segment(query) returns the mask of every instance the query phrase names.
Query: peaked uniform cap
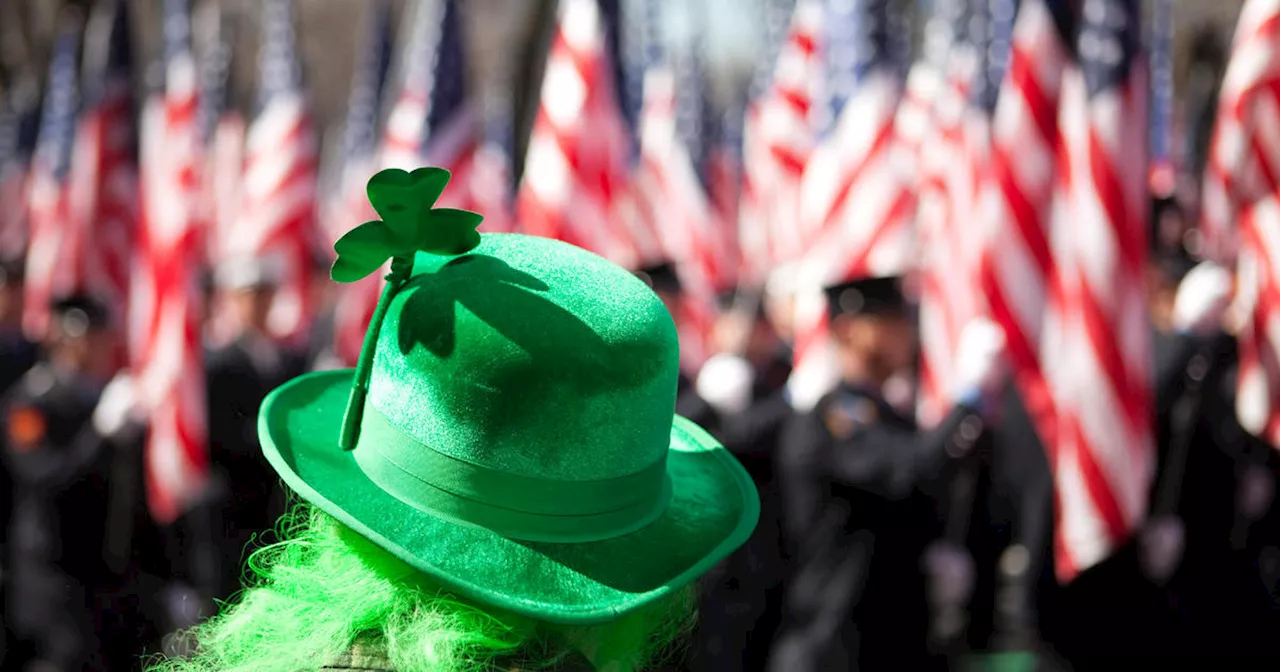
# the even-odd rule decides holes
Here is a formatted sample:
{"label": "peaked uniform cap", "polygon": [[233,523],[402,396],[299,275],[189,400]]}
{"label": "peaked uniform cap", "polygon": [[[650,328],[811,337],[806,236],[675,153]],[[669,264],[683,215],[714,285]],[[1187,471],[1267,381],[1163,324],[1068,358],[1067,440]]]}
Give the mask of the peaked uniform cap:
{"label": "peaked uniform cap", "polygon": [[339,435],[354,376],[352,369],[308,374],[277,388],[261,406],[260,434],[267,459],[297,494],[453,591],[482,603],[554,623],[587,624],[608,621],[686,586],[745,541],[757,522],[759,503],[752,481],[734,458],[702,429],[674,413],[679,357],[675,328],[657,295],[630,272],[589,252],[559,241],[515,234],[482,234],[478,248],[454,257],[417,252],[406,283],[392,296],[378,330],[357,442],[350,452],[339,447]]}

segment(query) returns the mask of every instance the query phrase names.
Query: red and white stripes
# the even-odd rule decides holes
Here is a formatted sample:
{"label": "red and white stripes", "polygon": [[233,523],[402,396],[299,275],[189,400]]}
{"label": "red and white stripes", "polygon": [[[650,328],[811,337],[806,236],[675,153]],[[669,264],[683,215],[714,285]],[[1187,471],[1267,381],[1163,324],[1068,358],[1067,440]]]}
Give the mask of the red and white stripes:
{"label": "red and white stripes", "polygon": [[75,271],[74,286],[92,292],[110,306],[116,318],[123,317],[128,293],[138,201],[138,176],[133,154],[134,122],[130,102],[131,92],[122,86],[112,91],[81,120],[73,156],[68,196],[68,218],[63,224],[71,238],[59,252],[60,263],[70,265]]}
{"label": "red and white stripes", "polygon": [[1243,208],[1276,192],[1278,167],[1259,142],[1258,136],[1273,131],[1266,122],[1274,119],[1260,114],[1259,105],[1274,105],[1280,73],[1280,0],[1249,0],[1244,5],[1237,27],[1230,61],[1220,90],[1217,118],[1204,176],[1201,229],[1208,253],[1215,258],[1228,261],[1233,257],[1239,240],[1236,234],[1236,224]]}
{"label": "red and white stripes", "polygon": [[950,47],[946,74],[937,92],[932,125],[926,135],[918,159],[920,189],[917,220],[920,256],[920,376],[917,414],[922,425],[931,426],[942,419],[953,403],[956,350],[963,327],[981,312],[976,273],[981,247],[977,216],[978,177],[987,159],[987,119],[968,102],[980,60],[974,46],[958,38]]}
{"label": "red and white stripes", "polygon": [[268,326],[274,336],[289,341],[305,336],[312,314],[309,294],[312,230],[315,225],[315,208],[317,189],[317,145],[310,114],[301,93],[276,94],[250,126],[247,133],[240,207],[228,239],[228,256],[270,257],[280,262],[284,277],[271,309]]}
{"label": "red and white stripes", "polygon": [[628,268],[643,263],[641,245],[649,236],[630,198],[630,141],[618,104],[606,51],[601,18],[595,0],[565,0],[560,3],[559,22],[546,65],[539,106],[529,143],[517,209],[525,233],[560,239],[587,249]]}
{"label": "red and white stripes", "polygon": [[201,185],[194,64],[188,51],[169,60],[164,99],[149,101],[142,120],[142,224],[139,231],[131,310],[132,353],[140,398],[147,403],[150,426],[146,456],[148,501],[154,517],[162,523],[170,523],[200,496],[208,468],[205,395],[200,326],[203,314],[197,274],[201,264],[199,238],[202,226],[197,215]]}
{"label": "red and white stripes", "polygon": [[1280,0],[1249,0],[1244,6],[1237,29],[1232,55],[1220,94],[1219,111],[1204,184],[1204,219],[1202,227],[1210,253],[1225,261],[1237,260],[1235,313],[1241,318],[1237,335],[1240,355],[1236,407],[1238,419],[1246,430],[1280,449],[1280,261],[1280,142]]}
{"label": "red and white stripes", "polygon": [[681,141],[676,126],[676,82],[671,68],[655,66],[645,76],[645,96],[639,131],[641,146],[640,162],[634,178],[635,199],[641,215],[660,243],[662,256],[675,262],[686,299],[675,322],[680,329],[681,359],[686,370],[696,371],[708,355],[707,342],[715,312],[715,291],[722,283],[730,260],[713,218],[706,193],[696,174],[688,149]]}
{"label": "red and white stripes", "polygon": [[797,221],[801,180],[816,141],[811,111],[817,98],[817,89],[826,74],[818,51],[822,27],[823,8],[821,0],[799,0],[795,7],[789,31],[780,53],[768,91],[748,107],[744,131],[744,168],[739,231],[744,276],[751,284],[760,284],[775,265],[796,260],[804,251],[803,232]]}
{"label": "red and white stripes", "polygon": [[993,121],[992,150],[980,213],[984,227],[980,282],[990,317],[1002,327],[1017,387],[1051,456],[1057,434],[1054,405],[1046,385],[1041,360],[1054,354],[1044,348],[1045,321],[1056,323],[1057,299],[1052,288],[1055,276],[1050,240],[1054,204],[1057,199],[1058,130],[1057,121],[1061,80],[1069,54],[1042,0],[1025,1],[1014,34],[1008,70],[1001,89]]}
{"label": "red and white stripes", "polygon": [[1046,361],[1048,380],[1058,404],[1058,433],[1053,465],[1058,486],[1057,571],[1062,581],[1105,558],[1130,536],[1145,517],[1154,460],[1149,322],[1147,318],[1144,279],[1147,249],[1146,130],[1147,81],[1145,64],[1136,58],[1124,81],[1090,97],[1082,70],[1070,68],[1063,77],[1059,122],[1065,159],[1059,179],[1065,184],[1066,218],[1055,225],[1058,282],[1062,289],[1062,342],[1053,360]]}

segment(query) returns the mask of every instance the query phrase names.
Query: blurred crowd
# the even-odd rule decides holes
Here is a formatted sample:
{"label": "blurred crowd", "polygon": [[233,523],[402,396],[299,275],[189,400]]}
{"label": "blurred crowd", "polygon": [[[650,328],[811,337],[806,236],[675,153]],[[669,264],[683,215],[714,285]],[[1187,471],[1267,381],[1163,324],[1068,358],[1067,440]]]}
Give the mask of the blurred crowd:
{"label": "blurred crowd", "polygon": [[[1280,577],[1280,524],[1271,504],[1277,476],[1275,451],[1241,430],[1232,411],[1235,342],[1226,331],[1230,276],[1153,235],[1148,306],[1154,335],[1160,467],[1151,495],[1149,523],[1127,546],[1064,587],[1053,576],[1054,488],[1042,446],[1003,363],[1001,332],[989,323],[973,322],[962,337],[959,401],[943,423],[918,432],[913,419],[917,349],[914,278],[891,276],[859,279],[826,288],[841,383],[809,412],[795,412],[784,387],[790,368],[795,270],[780,269],[761,290],[738,289],[722,295],[713,331],[713,355],[700,370],[681,375],[676,411],[706,427],[747,466],[760,491],[763,516],[751,541],[714,571],[703,586],[700,622],[686,657],[688,670],[941,669],[967,655],[1040,670],[1118,656],[1270,656]],[[4,670],[136,670],[140,654],[174,644],[169,635],[210,615],[239,590],[242,562],[252,549],[272,539],[271,527],[287,506],[286,495],[257,447],[257,408],[269,390],[294,375],[334,365],[323,318],[306,344],[290,349],[266,336],[267,313],[281,277],[268,259],[243,259],[216,269],[205,283],[211,305],[224,306],[234,325],[205,346],[211,482],[195,507],[171,525],[158,526],[147,513],[142,450],[145,426],[132,412],[128,377],[110,378],[119,344],[107,308],[84,296],[61,297],[52,304],[52,328],[43,343],[27,342],[18,326],[23,297],[20,261],[0,268],[0,383],[3,387]],[[637,272],[672,307],[679,305],[682,287],[670,263]],[[331,315],[326,267],[315,265],[317,298]],[[1176,203],[1156,202],[1157,220],[1177,224]]]}

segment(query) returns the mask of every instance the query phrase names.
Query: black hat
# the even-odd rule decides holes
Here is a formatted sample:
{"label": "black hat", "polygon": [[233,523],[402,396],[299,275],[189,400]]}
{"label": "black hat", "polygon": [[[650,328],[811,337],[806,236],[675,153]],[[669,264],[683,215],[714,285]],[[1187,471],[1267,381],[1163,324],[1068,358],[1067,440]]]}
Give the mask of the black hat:
{"label": "black hat", "polygon": [[668,260],[642,268],[634,274],[656,292],[680,292],[682,288],[674,266]]}
{"label": "black hat", "polygon": [[52,301],[51,308],[53,318],[58,321],[64,334],[73,337],[81,336],[93,329],[101,329],[108,326],[109,318],[106,306],[95,298],[82,294],[74,294]]}
{"label": "black hat", "polygon": [[1158,196],[1150,199],[1150,214],[1148,234],[1148,242],[1153,253],[1157,252],[1165,247],[1176,244],[1181,238],[1184,231],[1167,227],[1162,220],[1165,214],[1183,215],[1183,211],[1179,202],[1172,196]]}
{"label": "black hat", "polygon": [[833,319],[843,314],[858,315],[905,315],[909,312],[907,300],[902,288],[902,276],[886,276],[885,277],[867,278],[846,282],[824,288],[828,302],[829,317]]}
{"label": "black hat", "polygon": [[0,286],[5,285],[20,285],[24,284],[25,276],[25,260],[21,257],[0,260]]}

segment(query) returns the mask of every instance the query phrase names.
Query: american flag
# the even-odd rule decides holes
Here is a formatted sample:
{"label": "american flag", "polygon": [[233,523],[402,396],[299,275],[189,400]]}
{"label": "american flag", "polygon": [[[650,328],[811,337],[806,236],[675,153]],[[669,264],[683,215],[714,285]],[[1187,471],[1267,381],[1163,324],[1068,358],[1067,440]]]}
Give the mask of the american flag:
{"label": "american flag", "polygon": [[912,199],[909,183],[892,165],[895,117],[900,91],[899,75],[889,50],[888,22],[890,8],[887,0],[830,1],[820,22],[826,32],[819,52],[827,67],[825,104],[821,109],[821,141],[807,163],[800,191],[799,227],[805,232],[806,245],[801,293],[796,300],[795,368],[787,387],[796,408],[809,408],[838,381],[828,334],[824,286],[872,275],[895,275],[905,272]]}
{"label": "american flag", "polygon": [[[540,98],[517,200],[517,213],[526,233],[560,239],[588,249],[621,265],[633,268],[642,263],[640,244],[646,234],[629,197],[633,142],[620,108],[608,44],[606,19],[617,19],[616,0],[562,0],[559,6],[558,23],[547,61]],[[611,11],[602,12],[601,4]]]}
{"label": "american flag", "polygon": [[[980,269],[983,253],[982,200],[991,154],[992,118],[1009,55],[1016,5],[1013,0],[982,1],[971,10],[968,21],[969,32],[960,52],[972,61],[968,63],[967,98],[956,139],[947,145],[946,153],[931,156],[932,149],[926,149],[926,162],[932,157],[933,178],[942,185],[941,194],[946,200],[939,209],[927,211],[920,234],[925,263],[921,271],[921,354],[918,416],[922,426],[932,426],[943,419],[955,401],[955,378],[958,370],[957,351],[961,332],[971,320],[988,312],[981,290]],[[943,160],[956,156],[962,162],[944,171]]]}
{"label": "american flag", "polygon": [[721,289],[737,285],[743,262],[738,236],[739,208],[742,196],[743,162],[743,128],[746,99],[733,96],[723,110],[706,109],[703,131],[706,147],[703,179],[706,186],[711,212],[722,246],[726,267],[720,277]]}
{"label": "american flag", "polygon": [[1220,94],[1218,117],[1205,182],[1205,233],[1219,255],[1235,250],[1237,270],[1236,312],[1244,319],[1237,335],[1240,357],[1236,407],[1238,418],[1245,429],[1280,449],[1280,261],[1280,187],[1276,169],[1280,148],[1280,94],[1274,84],[1280,71],[1280,3],[1276,0],[1249,0],[1244,6],[1237,29],[1232,55]]}
{"label": "american flag", "polygon": [[74,232],[63,248],[62,259],[77,269],[77,286],[98,295],[116,312],[115,319],[124,321],[138,211],[137,122],[133,101],[132,59],[127,4],[119,0],[110,0],[96,5],[86,32],[85,108],[81,119],[72,161],[67,224]]}
{"label": "american flag", "polygon": [[1058,280],[1063,291],[1062,341],[1048,376],[1058,408],[1059,441],[1052,451],[1058,501],[1056,567],[1062,581],[1102,560],[1128,538],[1145,517],[1154,460],[1150,350],[1144,281],[1148,204],[1146,173],[1147,77],[1139,51],[1140,9],[1138,0],[1085,0],[1076,42],[1079,63],[1064,74],[1059,122],[1065,159],[1058,179],[1065,182],[1068,218],[1055,225],[1055,244],[1059,244]]}
{"label": "american flag", "polygon": [[1174,150],[1173,146],[1174,108],[1174,57],[1173,50],[1174,34],[1173,0],[1153,0],[1151,7],[1152,27],[1150,40],[1151,92],[1149,139],[1151,165],[1150,180],[1153,190],[1168,194],[1174,187]]}
{"label": "american flag", "polygon": [[[454,0],[418,0],[414,6],[407,37],[396,63],[396,88],[387,119],[382,151],[383,167],[411,170],[424,165],[429,151],[435,153],[436,135],[448,132],[455,125],[464,130],[470,123],[459,116],[466,108],[464,52],[458,10]],[[440,139],[443,145],[461,145],[466,139]],[[456,151],[456,147],[440,148],[447,152]]]}
{"label": "american flag", "polygon": [[317,140],[303,86],[301,68],[296,51],[291,0],[263,0],[261,25],[263,36],[260,52],[260,110],[248,128],[240,206],[228,241],[227,257],[271,258],[282,263],[284,278],[274,300],[268,319],[272,335],[291,343],[307,335],[309,322],[313,318],[309,289],[316,210],[318,167]]}
{"label": "american flag", "polygon": [[325,219],[325,238],[329,246],[354,226],[375,217],[365,193],[366,182],[376,169],[378,143],[379,113],[388,78],[392,47],[390,4],[388,0],[378,0],[366,5],[364,39],[357,45],[356,68],[347,106],[347,113],[342,129],[341,163],[337,194],[328,205],[328,213]]}
{"label": "american flag", "polygon": [[[213,266],[222,261],[228,249],[238,213],[245,147],[246,122],[240,112],[231,108],[228,101],[238,30],[219,4],[210,3],[203,6],[204,13],[195,17],[197,27],[207,31],[210,45],[199,62],[200,88],[199,94],[198,125],[200,137],[207,149],[204,176],[206,183],[203,196],[206,200],[205,211],[208,215],[207,254]],[[223,310],[214,310],[214,321],[221,324],[226,314]]]}
{"label": "american flag", "polygon": [[1276,97],[1271,92],[1271,84],[1280,73],[1280,40],[1275,36],[1280,27],[1280,3],[1268,0],[1250,0],[1244,4],[1236,30],[1229,65],[1220,89],[1216,122],[1204,176],[1201,231],[1209,256],[1225,261],[1233,259],[1240,241],[1236,225],[1242,209],[1270,195],[1275,189],[1265,144],[1272,129],[1265,122]]}
{"label": "american flag", "polygon": [[990,317],[1002,327],[1016,386],[1036,425],[1041,441],[1052,452],[1057,440],[1056,410],[1040,362],[1051,362],[1057,354],[1047,348],[1046,331],[1057,331],[1058,293],[1055,289],[1055,260],[1050,244],[1055,205],[1065,184],[1057,179],[1060,158],[1057,120],[1062,76],[1071,56],[1068,43],[1071,21],[1067,0],[1022,0],[1013,36],[1011,55],[993,116],[991,158],[985,178],[985,191],[980,218],[985,229],[980,278]]}
{"label": "american flag", "polygon": [[[376,167],[378,147],[378,118],[387,82],[392,51],[389,3],[385,0],[367,5],[365,39],[358,47],[357,66],[349,100],[343,132],[343,163],[340,167],[337,198],[330,204],[325,230],[330,245],[346,232],[360,223],[377,218],[366,197],[366,183]],[[381,278],[375,275],[356,283],[339,287],[334,316],[334,354],[344,365],[353,366],[357,359],[381,286]]]}
{"label": "american flag", "polygon": [[816,140],[812,113],[819,84],[824,80],[824,66],[818,54],[825,0],[799,0],[795,5],[787,35],[781,47],[767,88],[752,100],[746,114],[744,136],[744,174],[739,236],[746,278],[750,284],[760,284],[774,265],[795,260],[803,250],[801,229],[796,224],[801,179]]}
{"label": "american flag", "polygon": [[919,156],[918,234],[922,256],[920,267],[920,326],[921,348],[917,417],[924,427],[940,421],[951,405],[952,379],[957,366],[954,358],[960,330],[978,313],[975,256],[980,239],[976,230],[976,175],[982,169],[986,108],[975,94],[988,91],[984,56],[989,46],[990,14],[985,0],[975,0],[943,6],[943,12],[953,23],[943,80],[932,110],[933,120]]}
{"label": "american flag", "polygon": [[483,230],[487,232],[507,232],[514,227],[512,168],[514,133],[513,107],[509,92],[511,85],[506,73],[487,82],[488,87],[478,95],[470,95],[466,89],[467,69],[463,39],[465,25],[462,19],[461,6],[454,0],[447,0],[443,17],[442,40],[438,50],[427,137],[423,148],[427,164],[444,167],[452,172],[449,189],[441,196],[440,205],[474,211],[484,215]]}
{"label": "american flag", "polygon": [[34,148],[40,116],[39,95],[34,76],[16,77],[5,93],[0,110],[0,202],[10,205],[0,210],[0,259],[10,260],[25,257],[28,241],[28,224],[26,197],[32,152]]}
{"label": "american flag", "polygon": [[75,290],[75,267],[66,261],[63,248],[74,238],[74,230],[67,224],[69,208],[68,187],[79,106],[78,79],[78,53],[80,41],[81,22],[76,14],[67,13],[62,16],[51,59],[39,133],[30,178],[28,208],[30,227],[23,320],[24,329],[32,339],[42,339],[47,331],[51,299]]}
{"label": "american flag", "polygon": [[172,522],[199,498],[208,472],[205,387],[201,346],[202,295],[199,285],[201,223],[198,214],[201,186],[200,138],[197,123],[197,73],[190,46],[190,16],[186,0],[164,0],[165,83],[162,97],[151,96],[144,110],[141,127],[142,217],[136,253],[130,329],[133,360],[141,398],[149,404],[150,429],[146,454],[148,499],[153,516],[162,523]]}
{"label": "american flag", "polygon": [[[634,179],[636,202],[649,230],[656,236],[663,257],[674,262],[683,287],[683,300],[675,316],[680,338],[682,361],[687,371],[696,371],[707,356],[707,342],[714,314],[716,288],[722,284],[730,261],[725,255],[727,249],[720,237],[696,163],[701,137],[697,126],[702,110],[701,92],[706,85],[693,48],[679,54],[664,48],[655,34],[645,60],[644,99],[639,125],[640,157]],[[658,2],[646,0],[648,20],[655,25],[659,19]]]}
{"label": "american flag", "polygon": [[957,23],[954,15],[963,10],[962,0],[920,0],[919,4],[934,8],[925,24],[923,50],[922,56],[911,65],[895,122],[897,160],[905,174],[916,175],[925,143],[933,131],[935,102],[946,82],[945,78],[948,53],[954,40]]}

